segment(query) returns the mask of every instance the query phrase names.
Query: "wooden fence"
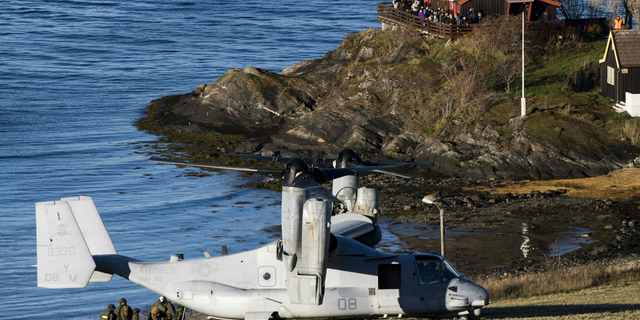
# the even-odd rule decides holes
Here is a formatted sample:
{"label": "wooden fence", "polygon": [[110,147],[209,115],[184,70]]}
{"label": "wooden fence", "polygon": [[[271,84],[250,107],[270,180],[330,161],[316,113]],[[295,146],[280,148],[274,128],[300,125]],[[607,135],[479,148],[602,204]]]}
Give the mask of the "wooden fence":
{"label": "wooden fence", "polygon": [[469,33],[473,31],[473,26],[451,24],[447,24],[440,22],[433,22],[427,19],[421,18],[410,13],[393,8],[391,1],[384,3],[377,3],[377,19],[379,22],[404,27],[417,29],[421,31],[441,38],[454,39]]}
{"label": "wooden fence", "polygon": [[[421,18],[410,13],[393,8],[391,1],[383,3],[377,3],[377,20],[382,23],[409,28],[413,28],[425,33],[438,37],[448,39],[455,39],[470,33],[477,29],[481,28],[483,24],[460,25],[454,24],[447,24],[440,22],[433,22],[427,19]],[[534,21],[526,23],[526,28],[528,32],[547,32],[558,31],[564,28],[566,24],[564,20],[556,20],[552,21]]]}

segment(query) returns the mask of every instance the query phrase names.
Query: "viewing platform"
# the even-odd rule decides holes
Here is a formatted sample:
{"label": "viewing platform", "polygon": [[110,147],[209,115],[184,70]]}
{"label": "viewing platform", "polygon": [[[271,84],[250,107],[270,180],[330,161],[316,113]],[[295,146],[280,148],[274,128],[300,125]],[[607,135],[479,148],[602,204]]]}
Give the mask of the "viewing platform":
{"label": "viewing platform", "polygon": [[473,25],[466,25],[448,24],[440,22],[434,22],[427,19],[421,18],[410,13],[394,8],[392,2],[385,2],[383,3],[377,3],[377,20],[382,23],[382,29],[386,31],[387,25],[392,25],[394,29],[398,26],[408,28],[412,28],[431,35],[447,39],[454,39],[472,32],[474,27]]}
{"label": "viewing platform", "polygon": [[[422,18],[405,11],[394,8],[392,2],[377,3],[377,20],[382,23],[382,30],[386,30],[390,24],[394,30],[398,27],[415,29],[423,33],[433,36],[446,39],[456,39],[472,32],[476,29],[480,28],[484,25],[475,23],[458,25],[454,23],[450,24],[442,22],[435,22],[428,19]],[[590,19],[560,20],[542,21],[544,20],[532,20],[533,17],[526,6],[522,8],[527,16],[526,28],[528,32],[559,31],[568,26],[572,26],[578,29],[583,29],[587,26],[592,25],[600,25],[603,33],[608,31],[608,27],[604,18]],[[546,16],[555,17],[555,13]],[[509,13],[515,15],[520,13],[514,12]]]}

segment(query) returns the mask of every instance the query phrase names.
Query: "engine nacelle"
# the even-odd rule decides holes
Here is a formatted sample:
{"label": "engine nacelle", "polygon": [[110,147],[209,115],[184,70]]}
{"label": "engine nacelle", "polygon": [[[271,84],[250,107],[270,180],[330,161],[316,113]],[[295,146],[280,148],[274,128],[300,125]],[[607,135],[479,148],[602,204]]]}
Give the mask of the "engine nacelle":
{"label": "engine nacelle", "polygon": [[364,187],[360,187],[357,191],[357,199],[354,207],[352,212],[365,215],[371,217],[373,221],[377,224],[378,218],[378,208],[379,202],[378,193],[377,189],[370,188]]}
{"label": "engine nacelle", "polygon": [[330,235],[330,225],[332,209],[332,203],[328,201],[314,198],[305,202],[302,216],[301,241],[301,247],[298,256],[297,262],[294,271],[288,273],[287,287],[291,301],[291,303],[310,305],[322,305],[327,266],[327,261],[329,257]]}
{"label": "engine nacelle", "polygon": [[332,194],[345,203],[348,212],[352,212],[356,201],[358,189],[360,186],[360,177],[353,175],[350,175],[339,178],[333,180],[332,189]]}
{"label": "engine nacelle", "polygon": [[284,186],[282,192],[281,218],[283,247],[282,255],[285,266],[289,272],[294,270],[300,255],[299,251],[301,248],[300,241],[303,210],[304,203],[309,197],[309,192],[304,189],[294,187]]}

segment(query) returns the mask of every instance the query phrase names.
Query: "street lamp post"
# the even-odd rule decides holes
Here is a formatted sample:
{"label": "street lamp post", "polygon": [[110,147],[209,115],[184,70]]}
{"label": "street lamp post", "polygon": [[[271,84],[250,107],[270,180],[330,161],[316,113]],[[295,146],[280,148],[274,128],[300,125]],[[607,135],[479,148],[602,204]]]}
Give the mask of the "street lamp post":
{"label": "street lamp post", "polygon": [[435,201],[435,197],[428,195],[421,200],[425,203],[430,205],[434,205],[439,209],[440,219],[440,225],[441,247],[441,254],[444,258],[445,253],[444,234],[445,233],[444,226],[444,211]]}

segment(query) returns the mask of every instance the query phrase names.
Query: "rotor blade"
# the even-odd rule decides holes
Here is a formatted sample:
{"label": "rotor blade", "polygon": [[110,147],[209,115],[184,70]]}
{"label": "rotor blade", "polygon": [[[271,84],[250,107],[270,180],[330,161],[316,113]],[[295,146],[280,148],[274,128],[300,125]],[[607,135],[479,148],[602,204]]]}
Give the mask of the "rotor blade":
{"label": "rotor blade", "polygon": [[282,169],[262,168],[257,169],[253,168],[222,166],[215,165],[194,163],[182,161],[172,160],[160,158],[152,157],[147,161],[154,162],[171,164],[180,165],[184,165],[198,167],[227,170],[255,173],[263,175],[270,175],[278,178],[282,177],[284,173]]}
{"label": "rotor blade", "polygon": [[404,173],[400,173],[396,172],[381,170],[373,170],[372,173],[377,173],[391,175],[409,179],[412,178],[418,178],[418,176],[413,175]]}
{"label": "rotor blade", "polygon": [[[238,154],[220,153],[214,152],[205,152],[205,153],[217,155],[222,155],[240,157],[249,158],[259,160],[271,161],[275,162],[284,163],[288,163],[293,157],[269,156],[252,155]],[[311,165],[322,168],[332,168],[334,159],[330,158],[315,157],[313,158],[299,158]]]}
{"label": "rotor blade", "polygon": [[330,192],[315,181],[313,176],[305,173],[298,176],[294,180],[290,186],[292,187],[303,188],[310,191],[327,200],[330,200],[335,202],[339,202],[341,201],[337,198]]}
{"label": "rotor blade", "polygon": [[[402,173],[380,170],[373,170],[368,173],[378,173],[383,174],[392,175],[404,178],[417,178],[418,176]],[[354,162],[347,162],[347,164],[350,168],[357,167],[367,166],[371,166],[371,164],[360,163]],[[403,165],[407,165],[410,163],[397,163],[395,164]],[[389,165],[393,165],[393,163],[389,163],[391,164],[386,164]]]}
{"label": "rotor blade", "polygon": [[269,156],[252,155],[238,154],[219,153],[213,152],[212,152],[204,152],[207,153],[217,155],[222,155],[249,158],[259,160],[263,160],[277,162],[286,164],[286,163],[293,158],[289,157]]}
{"label": "rotor blade", "polygon": [[392,164],[394,165],[380,166],[367,166],[344,168],[334,168],[324,169],[314,168],[314,174],[315,180],[320,183],[338,178],[349,175],[357,175],[361,173],[371,172],[375,170],[387,169],[395,167],[403,166],[406,164]]}
{"label": "rotor blade", "polygon": [[375,163],[367,161],[365,161],[361,163],[352,162],[348,162],[348,165],[356,167],[361,166],[378,166],[397,165],[407,166],[412,165],[427,165],[427,164],[419,162],[399,163]]}

